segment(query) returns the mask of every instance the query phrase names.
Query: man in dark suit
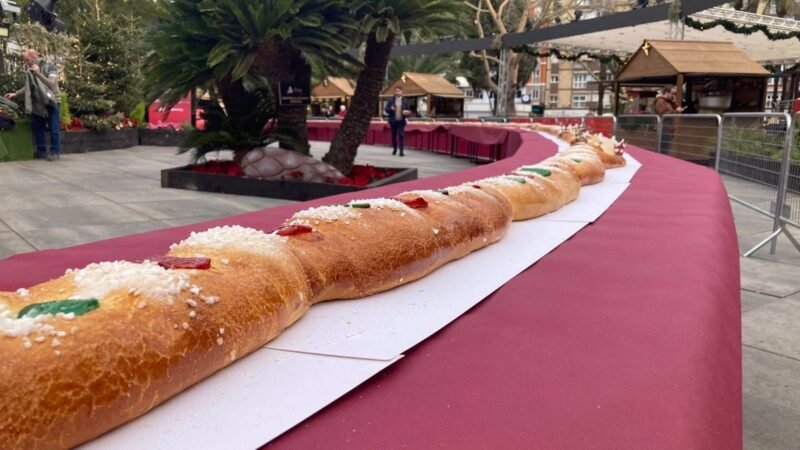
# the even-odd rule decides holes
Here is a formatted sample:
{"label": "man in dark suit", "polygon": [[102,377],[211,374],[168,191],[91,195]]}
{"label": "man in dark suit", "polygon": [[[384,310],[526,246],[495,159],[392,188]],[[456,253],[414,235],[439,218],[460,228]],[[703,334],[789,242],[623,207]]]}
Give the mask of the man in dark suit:
{"label": "man in dark suit", "polygon": [[389,99],[385,105],[384,112],[388,117],[388,121],[391,128],[391,138],[393,150],[392,155],[396,155],[399,147],[399,156],[404,156],[404,131],[407,120],[407,116],[410,115],[410,108],[408,100],[402,97],[403,90],[400,86],[395,89],[395,96]]}

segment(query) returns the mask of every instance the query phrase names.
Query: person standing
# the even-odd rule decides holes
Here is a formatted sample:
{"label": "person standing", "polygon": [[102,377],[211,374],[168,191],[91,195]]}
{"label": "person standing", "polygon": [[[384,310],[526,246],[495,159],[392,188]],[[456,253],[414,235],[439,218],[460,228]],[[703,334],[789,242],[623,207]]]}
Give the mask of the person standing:
{"label": "person standing", "polygon": [[[40,55],[36,50],[28,49],[23,52],[23,59],[27,70],[25,84],[18,92],[4,94],[6,98],[10,100],[24,95],[24,108],[26,113],[31,115],[31,125],[36,145],[35,159],[46,159],[50,161],[60,158],[60,92],[55,71],[51,73],[43,73],[40,64]],[[45,142],[45,127],[50,128],[50,152],[48,152]]]}
{"label": "person standing", "polygon": [[388,120],[391,130],[391,138],[393,150],[392,155],[396,155],[399,147],[399,156],[404,157],[404,132],[407,121],[407,118],[410,113],[410,108],[408,100],[403,97],[403,91],[401,87],[395,87],[395,96],[388,100],[384,109],[384,113],[388,116]]}
{"label": "person standing", "polygon": [[660,93],[656,98],[654,105],[655,113],[659,115],[670,114],[675,114],[683,112],[685,108],[678,106],[676,99],[676,88],[670,85],[663,88]]}
{"label": "person standing", "polygon": [[[654,110],[657,115],[662,116],[665,114],[679,114],[683,112],[685,108],[679,106],[676,100],[676,87],[669,85],[663,88],[654,103]],[[661,147],[657,151],[663,153],[669,153],[671,148],[675,132],[675,128],[671,121],[666,124],[662,123],[662,130]]]}

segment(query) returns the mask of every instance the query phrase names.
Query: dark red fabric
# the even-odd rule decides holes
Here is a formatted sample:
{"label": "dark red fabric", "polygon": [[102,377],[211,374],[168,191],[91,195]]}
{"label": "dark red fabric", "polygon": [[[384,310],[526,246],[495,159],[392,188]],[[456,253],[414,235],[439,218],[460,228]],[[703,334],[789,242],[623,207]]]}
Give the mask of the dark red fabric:
{"label": "dark red fabric", "polygon": [[[471,126],[453,123],[410,122],[405,129],[405,148],[441,153],[449,153],[455,156],[471,158],[478,160],[493,161],[501,159],[507,154],[511,154],[516,149],[506,150],[508,138],[513,134],[508,129]],[[340,121],[308,121],[308,128],[309,140],[332,141],[341,123]],[[372,122],[362,143],[370,145],[391,145],[390,128],[386,122]]]}
{"label": "dark red fabric", "polygon": [[[273,448],[545,448],[572,449],[600,448],[727,449],[742,447],[741,356],[738,249],[729,201],[719,177],[713,171],[632,147],[631,153],[644,164],[630,188],[603,216],[450,325],[410,351],[405,358],[274,441]],[[67,268],[108,259],[137,259],[165,252],[169,244],[186,237],[189,231],[233,223],[270,230],[296,210],[366,196],[363,192],[246,214],[200,224],[120,238],[64,249],[16,256],[0,262],[0,289],[17,289],[61,274]],[[503,172],[553,153],[554,145],[535,134],[514,132],[521,145],[515,156],[499,162],[433,178],[370,190],[369,196],[389,196],[411,188],[437,188]]]}

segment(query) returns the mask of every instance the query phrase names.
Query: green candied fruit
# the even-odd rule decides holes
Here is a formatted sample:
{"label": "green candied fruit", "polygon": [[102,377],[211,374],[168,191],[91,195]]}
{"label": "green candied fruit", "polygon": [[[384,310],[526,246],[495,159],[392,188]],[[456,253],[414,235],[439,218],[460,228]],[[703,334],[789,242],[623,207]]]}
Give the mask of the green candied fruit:
{"label": "green candied fruit", "polygon": [[508,177],[512,180],[518,183],[522,184],[526,184],[527,182],[524,178],[514,177]]}
{"label": "green candied fruit", "polygon": [[571,160],[577,163],[580,163],[584,160],[576,158],[572,158]]}
{"label": "green candied fruit", "polygon": [[438,190],[434,192],[437,192],[444,195],[449,195],[449,192],[446,190]]}
{"label": "green candied fruit", "polygon": [[85,314],[98,308],[100,302],[96,299],[90,299],[62,300],[38,303],[29,305],[20,310],[17,317],[20,318],[27,317],[31,318],[41,315],[55,315],[59,313],[67,314],[71,313],[77,316]]}
{"label": "green candied fruit", "polygon": [[370,208],[372,206],[368,203],[355,203],[351,204],[345,205],[351,208],[366,209]]}
{"label": "green candied fruit", "polygon": [[551,176],[552,172],[550,170],[541,168],[523,168],[520,170],[527,172],[532,172],[540,175],[544,177],[548,177]]}

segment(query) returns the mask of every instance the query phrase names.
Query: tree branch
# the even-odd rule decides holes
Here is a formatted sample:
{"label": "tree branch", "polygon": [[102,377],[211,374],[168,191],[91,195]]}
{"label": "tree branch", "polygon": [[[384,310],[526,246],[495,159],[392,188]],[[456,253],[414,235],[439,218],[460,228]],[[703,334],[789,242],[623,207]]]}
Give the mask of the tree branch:
{"label": "tree branch", "polygon": [[482,54],[477,54],[477,53],[473,51],[469,53],[469,56],[478,59],[484,60],[484,59],[492,62],[498,64],[500,63],[500,59],[493,56],[487,55],[486,51],[482,51]]}

